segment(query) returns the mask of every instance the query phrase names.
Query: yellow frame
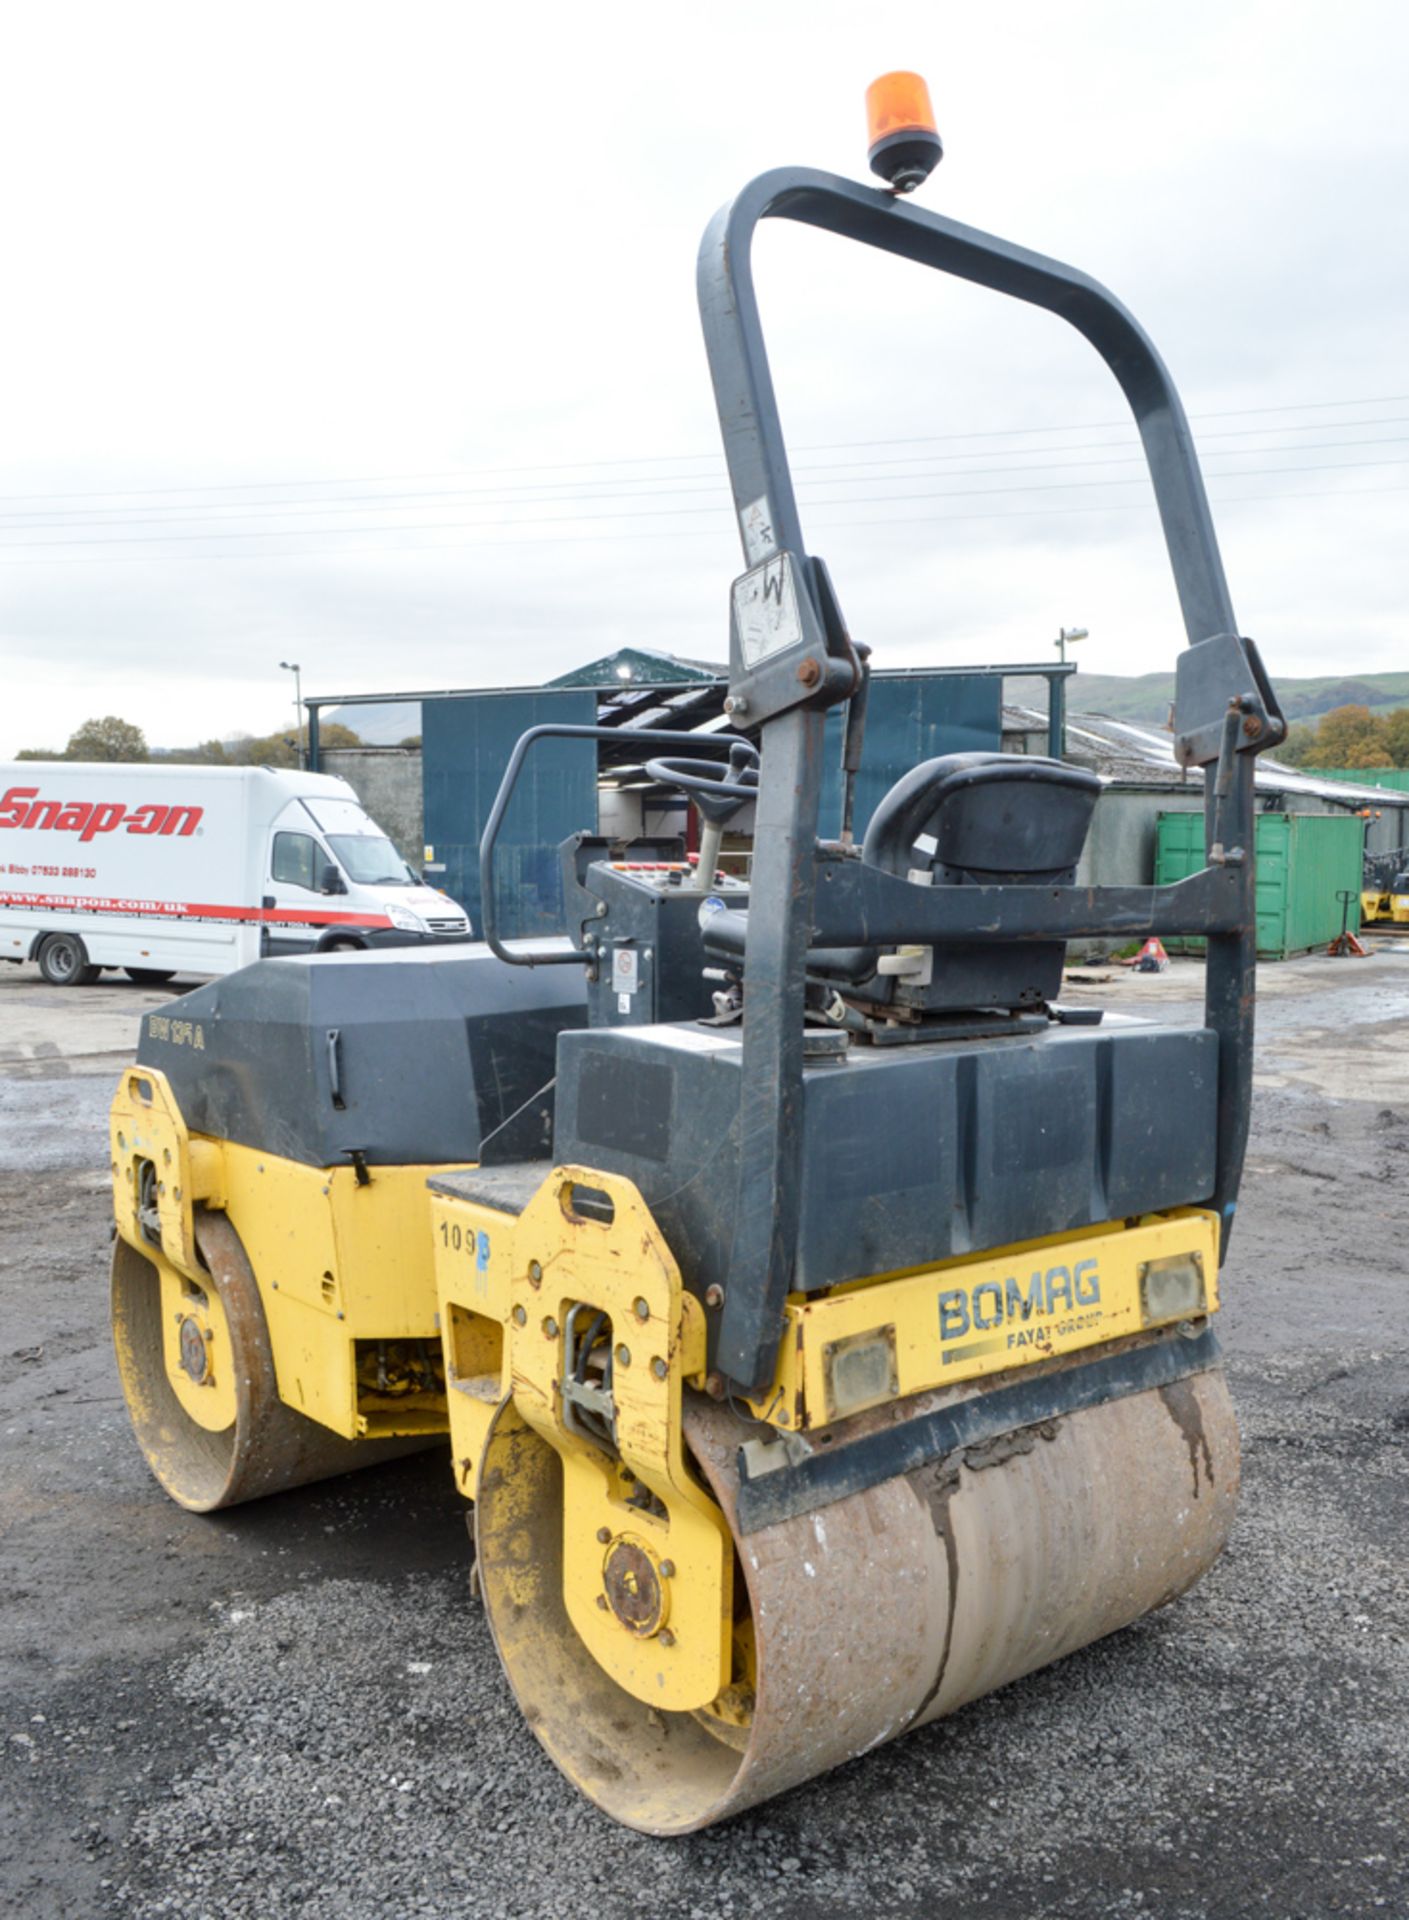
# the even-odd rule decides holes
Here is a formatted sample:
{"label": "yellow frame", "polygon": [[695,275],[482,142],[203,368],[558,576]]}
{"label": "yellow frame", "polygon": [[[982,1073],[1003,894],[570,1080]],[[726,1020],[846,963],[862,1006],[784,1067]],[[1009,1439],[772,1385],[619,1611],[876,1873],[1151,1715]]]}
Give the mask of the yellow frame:
{"label": "yellow frame", "polygon": [[[193,1235],[196,1205],[227,1212],[241,1239],[260,1290],[281,1400],[349,1440],[444,1432],[449,1427],[440,1396],[412,1395],[385,1403],[371,1418],[359,1403],[356,1344],[359,1340],[440,1342],[429,1220],[428,1166],[378,1166],[364,1185],[353,1168],[314,1168],[227,1141],[209,1140],[189,1132],[164,1074],[142,1065],[124,1070],[110,1112],[110,1144],[117,1232],[157,1268],[165,1291],[180,1290],[180,1275],[209,1291]],[[148,1241],[139,1218],[139,1167],[148,1159],[156,1169],[160,1248]],[[188,1379],[168,1354],[168,1375],[185,1405]],[[187,1406],[201,1425],[211,1418]]]}
{"label": "yellow frame", "polygon": [[[472,1494],[497,1400],[512,1396],[518,1413],[559,1455],[563,1470],[564,1598],[569,1617],[588,1649],[628,1692],[663,1709],[682,1711],[708,1706],[731,1680],[732,1542],[724,1516],[685,1464],[681,1410],[683,1382],[702,1377],[705,1364],[705,1320],[650,1212],[631,1181],[584,1168],[558,1167],[518,1217],[440,1193],[431,1198],[456,1478]],[[564,1424],[561,1384],[567,1314],[574,1305],[608,1314],[616,1356],[614,1396],[619,1457],[615,1459]],[[606,1603],[607,1562],[625,1543],[649,1563],[661,1606],[648,1631],[633,1631]],[[572,1194],[581,1185],[611,1201],[611,1221],[574,1210]],[[496,1350],[481,1324],[497,1319],[504,1330],[498,1374],[482,1365]]]}
{"label": "yellow frame", "polygon": [[829,1351],[841,1343],[888,1339],[895,1366],[881,1391],[846,1404],[843,1417],[891,1400],[1019,1368],[1193,1316],[1187,1310],[1146,1318],[1141,1301],[1142,1270],[1151,1262],[1188,1255],[1201,1269],[1204,1290],[1199,1315],[1217,1311],[1218,1216],[1202,1209],[1181,1209],[1128,1224],[1114,1222],[973,1257],[958,1257],[898,1276],[852,1283],[821,1296],[790,1296],[775,1375],[768,1389],[748,1402],[755,1415],[788,1432],[824,1427],[839,1417],[829,1395]]}

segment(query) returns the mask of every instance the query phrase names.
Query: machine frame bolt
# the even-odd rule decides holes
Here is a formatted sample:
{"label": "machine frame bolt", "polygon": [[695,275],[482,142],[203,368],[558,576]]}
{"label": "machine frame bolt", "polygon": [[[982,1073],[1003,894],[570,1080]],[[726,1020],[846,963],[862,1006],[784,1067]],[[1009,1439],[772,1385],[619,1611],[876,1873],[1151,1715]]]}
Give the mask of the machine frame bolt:
{"label": "machine frame bolt", "polygon": [[644,1321],[650,1317],[650,1308],[648,1303],[643,1297],[639,1297],[634,1301],[633,1310],[637,1319]]}
{"label": "machine frame bolt", "polygon": [[669,1369],[666,1361],[661,1357],[655,1357],[651,1363],[651,1371],[655,1379],[663,1382],[668,1376]]}
{"label": "machine frame bolt", "polygon": [[628,1368],[631,1364],[631,1351],[623,1342],[616,1347],[616,1358],[617,1364],[624,1368]]}
{"label": "machine frame bolt", "polygon": [[707,1307],[716,1309],[722,1307],[724,1300],[724,1290],[718,1283],[710,1285],[706,1290],[704,1298]]}
{"label": "machine frame bolt", "polygon": [[726,697],[724,704],[724,711],[730,715],[743,715],[749,711],[749,702],[745,696],[731,696]]}
{"label": "machine frame bolt", "polygon": [[661,1629],[656,1637],[662,1646],[668,1648],[673,1647],[675,1643],[675,1636],[672,1630],[667,1627]]}
{"label": "machine frame bolt", "polygon": [[801,662],[796,671],[796,677],[800,684],[806,687],[815,687],[821,679],[821,667],[815,658],[809,657]]}
{"label": "machine frame bolt", "polygon": [[527,1316],[525,1308],[521,1305],[514,1307],[512,1317],[515,1325],[522,1328],[526,1323]]}
{"label": "machine frame bolt", "polygon": [[540,1286],[542,1281],[542,1268],[540,1263],[535,1260],[530,1262],[528,1272],[530,1284],[536,1288]]}
{"label": "machine frame bolt", "polygon": [[558,1323],[553,1315],[547,1315],[542,1322],[542,1331],[547,1339],[556,1339],[559,1331]]}
{"label": "machine frame bolt", "polygon": [[673,1561],[664,1558],[659,1564],[659,1574],[661,1578],[668,1579],[673,1578],[676,1570]]}
{"label": "machine frame bolt", "polygon": [[611,1530],[605,1526],[600,1526],[596,1532],[596,1539],[601,1544],[609,1544],[613,1536]]}

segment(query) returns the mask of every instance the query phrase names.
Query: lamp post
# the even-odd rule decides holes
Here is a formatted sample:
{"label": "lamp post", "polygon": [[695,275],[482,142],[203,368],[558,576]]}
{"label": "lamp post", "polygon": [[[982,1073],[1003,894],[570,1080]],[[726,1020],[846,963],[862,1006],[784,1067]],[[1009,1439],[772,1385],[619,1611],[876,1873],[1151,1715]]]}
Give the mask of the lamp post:
{"label": "lamp post", "polygon": [[280,661],[280,668],[293,673],[295,681],[296,731],[296,748],[298,765],[301,771],[305,765],[305,752],[303,740],[303,710],[301,696],[300,664]]}
{"label": "lamp post", "polygon": [[[1065,674],[1049,676],[1048,751],[1050,758],[1064,759],[1066,711]],[[1088,629],[1082,627],[1062,628],[1053,644],[1058,650],[1061,666],[1066,667],[1066,645],[1088,638]]]}

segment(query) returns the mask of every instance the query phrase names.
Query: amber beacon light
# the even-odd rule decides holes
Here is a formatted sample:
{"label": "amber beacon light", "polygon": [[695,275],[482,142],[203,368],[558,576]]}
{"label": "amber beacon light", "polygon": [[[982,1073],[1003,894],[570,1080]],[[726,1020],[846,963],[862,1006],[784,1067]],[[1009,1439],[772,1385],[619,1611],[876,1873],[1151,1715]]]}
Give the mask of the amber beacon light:
{"label": "amber beacon light", "polygon": [[896,191],[907,194],[923,183],[943,156],[926,82],[918,74],[901,71],[885,74],[872,83],[866,93],[869,145],[869,166]]}

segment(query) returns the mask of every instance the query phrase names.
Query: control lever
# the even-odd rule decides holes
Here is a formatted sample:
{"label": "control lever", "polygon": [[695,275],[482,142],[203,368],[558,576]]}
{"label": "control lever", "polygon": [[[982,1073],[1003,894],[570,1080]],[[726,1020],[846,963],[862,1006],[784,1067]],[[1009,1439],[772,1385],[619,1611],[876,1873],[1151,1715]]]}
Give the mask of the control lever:
{"label": "control lever", "polygon": [[864,643],[853,643],[861,668],[859,684],[848,701],[843,738],[841,764],[843,779],[843,796],[840,841],[845,848],[854,845],[853,825],[856,779],[861,767],[867,709],[871,681],[870,648]]}
{"label": "control lever", "polygon": [[1238,749],[1244,714],[1252,711],[1254,704],[1250,696],[1244,695],[1229,702],[1223,721],[1214,787],[1214,812],[1212,842],[1208,856],[1210,866],[1241,864],[1245,854],[1242,848],[1225,849],[1223,824],[1226,802],[1232,789]]}

